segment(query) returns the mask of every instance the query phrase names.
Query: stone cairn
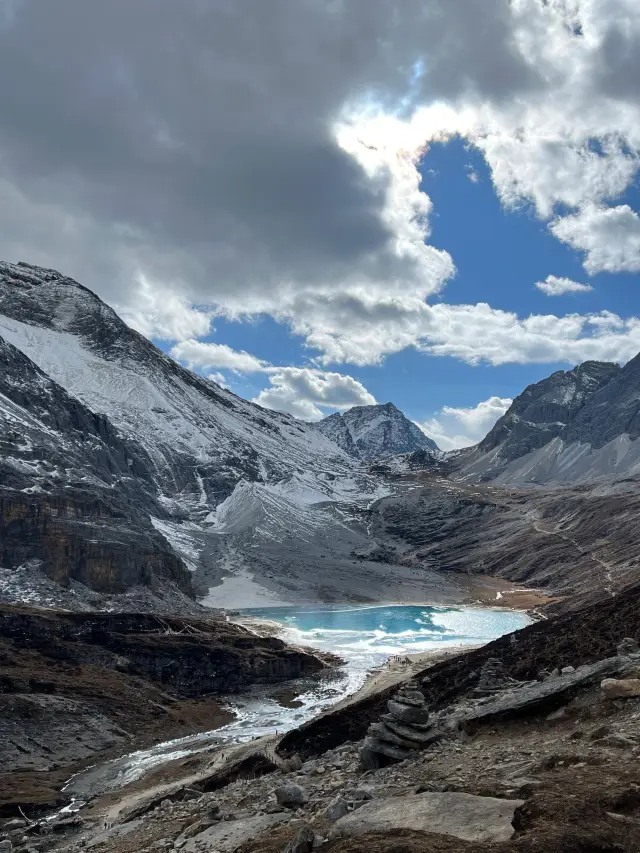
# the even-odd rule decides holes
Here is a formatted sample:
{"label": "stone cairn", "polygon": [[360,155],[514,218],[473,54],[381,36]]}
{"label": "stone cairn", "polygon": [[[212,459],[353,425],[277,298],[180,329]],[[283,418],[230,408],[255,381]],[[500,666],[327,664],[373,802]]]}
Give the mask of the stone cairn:
{"label": "stone cairn", "polygon": [[410,682],[394,695],[387,703],[388,713],[383,715],[378,722],[369,725],[368,734],[360,751],[360,763],[366,769],[374,769],[407,759],[417,750],[424,749],[442,737],[442,733],[429,723],[429,712],[424,695],[414,682]]}
{"label": "stone cairn", "polygon": [[490,658],[486,660],[481,669],[478,683],[473,692],[473,696],[480,697],[489,696],[517,686],[521,683],[510,677],[505,673],[503,664],[501,660],[497,658]]}

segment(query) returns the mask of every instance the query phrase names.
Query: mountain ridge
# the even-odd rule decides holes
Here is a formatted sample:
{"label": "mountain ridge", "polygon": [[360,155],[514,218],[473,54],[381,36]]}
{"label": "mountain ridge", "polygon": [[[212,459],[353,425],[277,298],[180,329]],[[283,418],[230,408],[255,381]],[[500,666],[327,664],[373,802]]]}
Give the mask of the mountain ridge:
{"label": "mountain ridge", "polygon": [[335,413],[316,423],[316,428],[334,441],[348,454],[364,461],[373,461],[389,456],[394,456],[424,450],[433,453],[440,453],[436,443],[402,413],[391,401],[387,403],[353,407],[341,413]]}
{"label": "mountain ridge", "polygon": [[519,395],[482,441],[473,447],[450,455],[454,476],[511,483],[579,483],[615,476],[640,474],[640,410],[640,354],[622,366],[608,362],[587,361],[568,371],[559,371],[529,386]]}

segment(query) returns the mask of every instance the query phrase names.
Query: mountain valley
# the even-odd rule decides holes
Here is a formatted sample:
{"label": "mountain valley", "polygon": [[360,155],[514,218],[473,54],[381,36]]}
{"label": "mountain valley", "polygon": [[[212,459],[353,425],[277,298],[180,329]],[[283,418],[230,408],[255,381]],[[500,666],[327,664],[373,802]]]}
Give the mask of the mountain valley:
{"label": "mountain valley", "polygon": [[56,272],[26,265],[0,264],[0,473],[0,599],[8,603],[52,603],[73,609],[115,608],[185,614],[201,612],[200,600],[212,608],[320,601],[505,601],[492,579],[501,579],[506,590],[524,584],[552,599],[597,599],[623,587],[636,572],[637,472],[640,468],[640,355],[623,367],[590,361],[526,388],[478,446],[445,454],[392,404],[354,408],[311,425],[252,404],[177,364],[128,326],[91,292]]}
{"label": "mountain valley", "polygon": [[[51,269],[1,263],[0,268],[0,585],[0,810],[2,851],[130,853],[162,850],[279,851],[476,853],[473,840],[436,834],[433,847],[407,829],[405,847],[388,847],[389,835],[344,836],[370,797],[393,806],[396,798],[458,795],[508,804],[513,819],[496,851],[578,853],[636,849],[640,782],[636,767],[640,655],[638,640],[640,504],[640,355],[623,366],[589,361],[527,387],[477,446],[445,453],[391,403],[356,407],[312,424],[257,406],[177,363],[128,326],[90,291]],[[353,695],[345,694],[349,663],[297,645],[295,632],[233,612],[245,608],[428,604],[438,613],[460,606],[527,610],[535,623],[491,642],[474,634],[471,651],[454,645],[443,653],[423,612],[410,632],[440,650],[403,657],[379,625],[371,632],[391,659]],[[276,793],[281,787],[306,789],[293,804]],[[361,652],[362,636],[347,630],[346,646]],[[623,699],[602,693],[607,679]],[[573,784],[581,795],[580,805],[566,793]]]}

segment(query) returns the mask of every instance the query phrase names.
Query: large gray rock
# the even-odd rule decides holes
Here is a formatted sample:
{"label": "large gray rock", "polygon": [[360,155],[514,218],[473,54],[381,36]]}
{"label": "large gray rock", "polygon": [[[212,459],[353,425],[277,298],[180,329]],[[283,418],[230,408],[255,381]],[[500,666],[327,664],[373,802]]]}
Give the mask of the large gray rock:
{"label": "large gray rock", "polygon": [[306,790],[302,787],[296,784],[291,783],[278,787],[275,791],[276,798],[278,803],[287,807],[305,805],[309,800],[309,796]]}
{"label": "large gray rock", "polygon": [[425,706],[419,707],[409,706],[398,702],[391,698],[387,704],[388,711],[392,717],[400,722],[415,724],[427,724],[429,717],[429,709]]}
{"label": "large gray rock", "polygon": [[289,819],[289,815],[284,814],[276,815],[263,815],[241,820],[222,822],[191,838],[183,848],[184,853],[196,853],[201,850],[214,851],[221,853],[232,853],[243,844],[258,837],[272,827]]}
{"label": "large gray rock", "polygon": [[452,712],[445,724],[448,729],[455,729],[469,723],[478,723],[492,718],[514,716],[540,710],[551,711],[564,704],[572,697],[576,690],[586,685],[599,682],[606,676],[617,674],[628,667],[629,659],[617,656],[599,661],[593,664],[581,666],[574,672],[558,676],[542,683],[536,682],[528,683],[517,689],[507,691],[486,702],[469,707],[463,706]]}
{"label": "large gray rock", "polygon": [[524,800],[508,800],[477,796],[461,793],[428,793],[388,799],[383,802],[377,801],[368,804],[337,822],[330,832],[330,839],[342,837],[356,837],[375,832],[392,833],[396,831],[406,829],[456,837],[462,840],[485,843],[496,843],[508,841],[514,834],[513,820],[516,809],[524,804]]}
{"label": "large gray rock", "polygon": [[348,812],[348,806],[346,801],[343,797],[338,796],[326,807],[322,814],[324,818],[331,821],[335,821],[345,816]]}

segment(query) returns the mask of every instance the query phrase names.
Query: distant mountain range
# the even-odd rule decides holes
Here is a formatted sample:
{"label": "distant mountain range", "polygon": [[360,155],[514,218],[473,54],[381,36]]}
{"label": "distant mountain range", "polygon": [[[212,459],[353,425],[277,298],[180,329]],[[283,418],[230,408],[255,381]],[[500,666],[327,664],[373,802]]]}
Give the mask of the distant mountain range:
{"label": "distant mountain range", "polygon": [[[92,292],[54,270],[0,263],[0,601],[27,601],[76,609],[103,607],[108,596],[120,596],[113,607],[188,612],[210,590],[209,605],[224,601],[224,578],[241,576],[260,602],[335,600],[389,600],[389,585],[409,600],[418,600],[428,577],[456,597],[454,575],[438,576],[438,566],[451,563],[432,543],[453,541],[447,531],[461,530],[457,501],[442,483],[565,486],[635,480],[640,468],[640,355],[624,366],[590,361],[529,386],[477,446],[446,454],[393,404],[357,407],[312,424],[257,406],[180,366],[125,323]],[[471,499],[469,542],[483,544],[476,527],[487,513]],[[432,484],[428,505],[402,497],[428,481]],[[528,520],[514,508],[514,531]]]}
{"label": "distant mountain range", "polygon": [[439,451],[437,444],[427,436],[393,404],[391,402],[381,405],[354,407],[343,413],[332,414],[316,424],[316,428],[354,458],[370,461],[392,456],[423,450],[435,453]]}

